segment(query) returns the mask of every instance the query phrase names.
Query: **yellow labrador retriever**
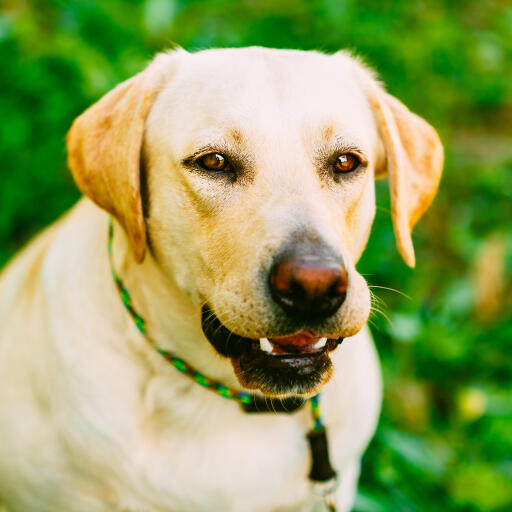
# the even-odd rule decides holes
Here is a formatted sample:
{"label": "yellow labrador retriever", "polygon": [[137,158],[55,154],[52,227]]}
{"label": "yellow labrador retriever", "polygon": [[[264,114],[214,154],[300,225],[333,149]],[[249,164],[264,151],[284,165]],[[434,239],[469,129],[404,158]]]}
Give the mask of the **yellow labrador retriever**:
{"label": "yellow labrador retriever", "polygon": [[[444,153],[435,129],[383,90],[370,71],[344,52],[329,56],[314,52],[246,48],[202,51],[192,54],[179,50],[157,56],[147,69],[109,92],[75,121],[68,135],[69,166],[85,198],[37,238],[7,266],[0,278],[0,501],[9,512],[175,512],[218,511],[249,512],[324,510],[307,479],[311,458],[305,433],[312,427],[307,407],[288,414],[249,414],[236,402],[204,388],[169,364],[168,351],[214,382],[263,397],[310,397],[321,390],[323,420],[330,434],[329,452],[340,481],[335,500],[338,511],[349,511],[353,503],[361,456],[376,427],[381,397],[380,373],[374,348],[365,324],[370,310],[370,291],[355,265],[367,241],[375,211],[374,178],[388,174],[397,247],[407,264],[414,265],[411,229],[436,194]],[[113,220],[112,265],[148,331],[143,335],[126,309],[111,273],[107,241],[111,216]]]}

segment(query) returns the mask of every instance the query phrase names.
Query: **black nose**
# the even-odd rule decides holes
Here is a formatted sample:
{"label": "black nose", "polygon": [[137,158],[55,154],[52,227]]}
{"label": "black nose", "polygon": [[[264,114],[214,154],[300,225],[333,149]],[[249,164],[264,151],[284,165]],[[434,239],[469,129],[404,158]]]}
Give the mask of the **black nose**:
{"label": "black nose", "polygon": [[291,316],[308,319],[317,319],[329,317],[337,311],[345,299],[348,286],[348,275],[343,263],[332,260],[324,260],[313,257],[284,257],[274,264],[270,274],[270,288],[273,299]]}

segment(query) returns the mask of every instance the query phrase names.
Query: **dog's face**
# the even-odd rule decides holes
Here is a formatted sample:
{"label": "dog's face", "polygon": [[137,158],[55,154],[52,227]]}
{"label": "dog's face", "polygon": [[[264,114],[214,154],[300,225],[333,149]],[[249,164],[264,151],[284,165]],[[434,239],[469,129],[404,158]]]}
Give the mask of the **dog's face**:
{"label": "dog's face", "polygon": [[[78,119],[69,137],[71,167],[82,190],[122,221],[139,260],[143,258],[147,240],[151,254],[164,273],[169,274],[196,303],[206,338],[220,354],[230,358],[240,383],[248,388],[258,389],[268,395],[311,394],[331,376],[330,354],[344,338],[355,334],[364,326],[370,311],[370,290],[354,266],[367,242],[375,210],[373,178],[389,169],[392,192],[394,223],[400,250],[409,264],[414,262],[409,230],[435,194],[442,163],[442,149],[433,129],[383,92],[364,68],[344,54],[327,56],[311,52],[280,51],[252,48],[237,50],[216,50],[189,54],[182,51],[159,57],[145,72],[116,89]],[[144,216],[140,190],[139,163],[144,162]]]}

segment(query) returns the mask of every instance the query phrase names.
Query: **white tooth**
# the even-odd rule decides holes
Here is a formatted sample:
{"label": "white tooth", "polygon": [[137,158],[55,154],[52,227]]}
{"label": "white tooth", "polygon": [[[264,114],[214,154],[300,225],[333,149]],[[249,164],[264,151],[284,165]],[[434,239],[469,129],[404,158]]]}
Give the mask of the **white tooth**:
{"label": "white tooth", "polygon": [[260,345],[260,349],[265,352],[270,353],[274,352],[273,351],[273,346],[271,342],[270,342],[268,338],[264,337],[259,339]]}
{"label": "white tooth", "polygon": [[322,337],[314,344],[312,348],[315,349],[319,349],[323,348],[326,344],[327,340],[327,337]]}

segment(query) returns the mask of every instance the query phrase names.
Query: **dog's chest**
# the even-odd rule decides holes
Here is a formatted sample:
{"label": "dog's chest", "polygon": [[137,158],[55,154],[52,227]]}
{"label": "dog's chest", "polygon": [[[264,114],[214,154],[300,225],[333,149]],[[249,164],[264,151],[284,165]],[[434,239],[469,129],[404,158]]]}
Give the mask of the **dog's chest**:
{"label": "dog's chest", "polygon": [[[313,425],[309,405],[292,414],[244,413],[239,404],[221,397],[185,378],[176,379],[175,372],[169,372],[169,377],[156,377],[145,385],[145,410],[129,417],[137,416],[137,427],[119,446],[118,458],[112,451],[112,472],[120,477],[112,485],[117,500],[115,510],[130,512],[193,512],[220,510],[228,512],[293,512],[314,510],[308,473],[310,468],[310,455],[306,435]],[[378,410],[376,359],[361,356],[373,347],[369,339],[346,345],[338,365],[342,371],[322,390],[322,407],[329,432],[331,459],[337,469],[342,472],[347,462],[358,458],[374,428]],[[354,350],[359,351],[363,365],[357,365]],[[118,468],[115,460],[126,461]],[[365,370],[360,372],[355,369],[360,366]]]}
{"label": "dog's chest", "polygon": [[[309,498],[309,483],[307,478],[309,459],[306,436],[309,420],[307,409],[291,415],[266,413],[250,414],[241,412],[237,403],[219,403],[220,399],[203,403],[190,418],[184,411],[177,412],[176,417],[157,415],[147,424],[136,457],[136,472],[144,476],[143,480],[131,475],[136,491],[133,495],[135,503],[152,503],[155,511],[164,512],[179,511],[183,512],[204,510],[245,511],[300,510]],[[134,506],[128,510],[149,512],[148,508]]]}

